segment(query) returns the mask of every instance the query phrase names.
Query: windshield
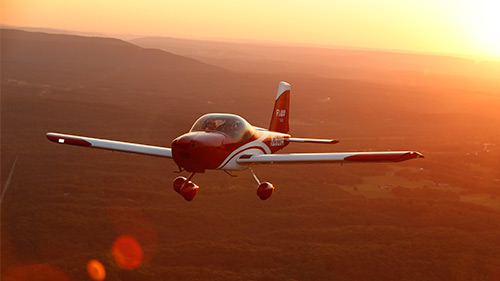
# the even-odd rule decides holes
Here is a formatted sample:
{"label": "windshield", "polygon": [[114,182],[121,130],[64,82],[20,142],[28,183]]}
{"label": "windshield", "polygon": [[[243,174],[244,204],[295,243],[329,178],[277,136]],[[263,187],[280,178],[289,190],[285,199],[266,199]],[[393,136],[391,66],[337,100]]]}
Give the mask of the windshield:
{"label": "windshield", "polygon": [[237,142],[243,142],[250,138],[253,134],[253,127],[244,119],[236,115],[228,114],[206,114],[201,117],[195,122],[190,131],[190,132],[199,131],[218,131],[224,133],[228,135]]}

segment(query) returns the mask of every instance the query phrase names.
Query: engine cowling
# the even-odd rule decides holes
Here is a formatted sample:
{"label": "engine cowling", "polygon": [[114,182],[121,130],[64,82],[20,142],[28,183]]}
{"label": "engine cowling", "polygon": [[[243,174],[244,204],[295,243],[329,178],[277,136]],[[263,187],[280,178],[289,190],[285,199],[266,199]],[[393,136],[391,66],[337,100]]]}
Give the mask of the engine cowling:
{"label": "engine cowling", "polygon": [[274,187],[271,183],[267,182],[262,182],[259,186],[257,190],[257,194],[261,200],[265,200],[269,198],[273,193],[275,188]]}
{"label": "engine cowling", "polygon": [[188,181],[184,183],[180,190],[180,194],[183,196],[186,201],[190,201],[193,200],[199,189],[199,186],[194,183],[190,181]]}
{"label": "engine cowling", "polygon": [[180,192],[182,185],[186,182],[187,178],[182,176],[179,176],[175,178],[173,182],[173,187],[176,192],[180,194]]}

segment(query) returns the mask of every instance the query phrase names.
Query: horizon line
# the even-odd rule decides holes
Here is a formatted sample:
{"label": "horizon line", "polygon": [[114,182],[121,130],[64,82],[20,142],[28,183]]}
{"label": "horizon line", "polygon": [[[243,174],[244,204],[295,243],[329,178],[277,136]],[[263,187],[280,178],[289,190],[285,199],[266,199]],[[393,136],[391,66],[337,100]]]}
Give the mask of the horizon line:
{"label": "horizon line", "polygon": [[80,36],[105,37],[118,39],[129,42],[136,39],[152,37],[161,38],[168,38],[184,40],[224,43],[243,44],[270,45],[278,45],[291,47],[337,49],[365,51],[373,51],[404,54],[426,55],[454,57],[464,58],[474,60],[476,63],[484,61],[491,61],[500,62],[500,56],[473,54],[436,52],[401,49],[382,48],[328,44],[318,43],[293,42],[287,41],[276,41],[260,39],[227,38],[221,37],[183,37],[164,35],[145,35],[118,33],[114,33],[74,30],[50,27],[28,26],[22,26],[0,23],[0,28],[10,28],[33,32],[39,32]]}

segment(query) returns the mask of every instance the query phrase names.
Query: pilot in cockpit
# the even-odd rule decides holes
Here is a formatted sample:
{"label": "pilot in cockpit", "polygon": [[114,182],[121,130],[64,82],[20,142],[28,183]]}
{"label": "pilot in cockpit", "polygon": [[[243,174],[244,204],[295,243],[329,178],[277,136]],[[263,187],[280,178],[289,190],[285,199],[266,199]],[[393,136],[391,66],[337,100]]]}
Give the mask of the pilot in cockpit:
{"label": "pilot in cockpit", "polygon": [[207,120],[205,126],[204,130],[207,131],[212,130],[216,130],[216,124],[214,120]]}
{"label": "pilot in cockpit", "polygon": [[252,136],[254,131],[252,127],[245,120],[238,116],[229,114],[208,114],[199,118],[195,123],[189,132],[202,131],[209,132],[213,132],[217,131],[225,134],[236,142],[243,142],[247,140]]}

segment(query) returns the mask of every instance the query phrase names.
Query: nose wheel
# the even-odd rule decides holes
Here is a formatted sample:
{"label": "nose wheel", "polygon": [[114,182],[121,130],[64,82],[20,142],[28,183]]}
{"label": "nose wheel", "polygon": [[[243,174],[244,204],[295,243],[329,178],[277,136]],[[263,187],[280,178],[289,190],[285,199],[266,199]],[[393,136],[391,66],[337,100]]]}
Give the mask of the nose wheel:
{"label": "nose wheel", "polygon": [[258,196],[261,200],[265,200],[269,198],[273,193],[275,188],[274,187],[270,182],[260,182],[259,180],[251,168],[249,168],[250,171],[252,175],[258,184],[257,194]]}
{"label": "nose wheel", "polygon": [[200,187],[190,180],[194,176],[195,172],[187,178],[180,176],[174,179],[173,183],[173,187],[175,191],[181,195],[187,201],[192,201],[197,193]]}

